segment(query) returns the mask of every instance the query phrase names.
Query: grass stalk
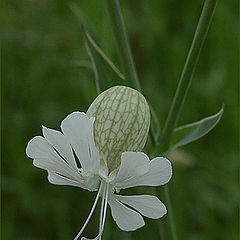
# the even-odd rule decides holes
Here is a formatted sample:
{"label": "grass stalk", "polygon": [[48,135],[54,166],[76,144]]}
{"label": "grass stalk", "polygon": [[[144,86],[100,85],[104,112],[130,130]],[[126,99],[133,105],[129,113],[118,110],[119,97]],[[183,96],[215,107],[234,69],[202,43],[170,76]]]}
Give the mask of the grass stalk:
{"label": "grass stalk", "polygon": [[[160,140],[159,147],[161,152],[164,152],[169,146],[173,131],[176,126],[180,116],[185,99],[187,95],[198,60],[204,42],[212,19],[217,0],[205,0],[201,15],[199,20],[191,46],[184,66],[176,92],[165,124],[161,135],[160,136]],[[115,37],[118,44],[120,56],[126,78],[133,82],[137,90],[141,91],[141,87],[138,78],[130,47],[126,29],[118,0],[106,0],[112,24]],[[164,186],[164,194],[168,209],[169,232],[169,239],[173,240],[177,240],[176,232],[168,187]],[[162,223],[159,227],[162,228]],[[162,240],[164,236],[161,236]]]}
{"label": "grass stalk", "polygon": [[193,77],[203,45],[206,38],[207,33],[211,23],[214,12],[216,6],[217,0],[205,0],[201,15],[197,26],[191,46],[183,69],[172,103],[162,132],[160,137],[159,146],[159,151],[164,152],[168,149],[173,132],[178,122],[182,109],[184,103],[190,86],[192,81],[192,77]]}
{"label": "grass stalk", "polygon": [[[191,46],[185,63],[175,95],[162,132],[160,136],[159,147],[159,152],[165,152],[169,147],[171,138],[174,130],[178,122],[187,94],[189,90],[199,57],[209,29],[217,2],[217,0],[205,0],[201,15],[197,26]],[[168,214],[170,229],[170,239],[175,240],[177,239],[176,231],[171,203],[168,186],[164,186],[164,194],[168,209]]]}
{"label": "grass stalk", "polygon": [[[131,50],[129,42],[126,28],[124,22],[121,10],[119,3],[119,0],[106,0],[108,10],[112,24],[113,31],[117,44],[119,52],[119,56],[124,70],[124,74],[126,78],[127,81],[130,81],[139,92],[142,92],[141,86],[139,80],[136,69]],[[150,125],[150,137],[153,145],[156,146],[156,140],[155,142],[156,137],[153,137],[154,133],[152,128]]]}
{"label": "grass stalk", "polygon": [[124,74],[126,77],[126,79],[131,81],[136,89],[141,92],[141,88],[138,77],[130,46],[127,33],[122,14],[120,6],[118,0],[106,0],[109,14],[111,19],[113,30],[117,44],[121,61],[124,70]]}

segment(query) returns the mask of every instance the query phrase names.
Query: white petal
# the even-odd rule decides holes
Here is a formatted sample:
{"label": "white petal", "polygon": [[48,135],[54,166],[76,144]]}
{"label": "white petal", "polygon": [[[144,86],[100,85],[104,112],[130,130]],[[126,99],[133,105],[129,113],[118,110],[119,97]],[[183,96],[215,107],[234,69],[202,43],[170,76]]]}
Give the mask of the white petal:
{"label": "white petal", "polygon": [[108,203],[109,203],[111,209],[111,213],[113,218],[120,229],[126,231],[133,231],[145,225],[144,221],[141,215],[135,211],[127,207],[121,203],[111,195],[109,195]]}
{"label": "white petal", "polygon": [[81,112],[74,112],[69,115],[62,121],[61,128],[65,136],[67,137],[71,144],[81,164],[82,168],[86,171],[92,171],[96,172],[99,168],[100,160],[98,151],[95,146],[94,141],[93,132],[93,128],[94,118],[89,119],[85,113]]}
{"label": "white petal", "polygon": [[166,207],[165,206],[156,196],[146,195],[126,196],[116,195],[114,194],[115,199],[116,199],[129,206],[135,209],[141,213],[143,215],[150,218],[156,219],[160,218],[167,213]]}
{"label": "white petal", "polygon": [[37,136],[32,139],[29,142],[27,146],[26,151],[27,155],[31,158],[34,159],[33,164],[37,167],[47,170],[51,172],[56,172],[66,177],[67,178],[74,180],[77,182],[81,181],[81,177],[79,172],[77,168],[74,168],[71,166],[60,157],[49,143],[44,138],[40,136]]}
{"label": "white petal", "polygon": [[158,186],[166,184],[170,179],[172,175],[172,169],[171,164],[169,160],[163,157],[157,157],[150,161],[149,171],[143,175],[134,177],[130,179],[127,181],[119,182],[115,185],[118,190],[123,189],[124,189],[136,186]]}
{"label": "white petal", "polygon": [[68,163],[70,165],[76,168],[77,167],[70,143],[68,142],[66,137],[60,132],[52,129],[47,128],[43,126],[42,131],[43,131],[43,135],[49,144],[51,144],[57,151]]}
{"label": "white petal", "polygon": [[84,181],[85,182],[77,181],[73,180],[66,177],[58,174],[54,172],[48,171],[48,179],[50,183],[58,185],[67,185],[79,187],[84,189],[92,191],[96,191],[98,189],[99,181],[97,183],[95,180],[94,185],[89,186],[91,185],[90,184]]}
{"label": "white petal", "polygon": [[132,178],[136,176],[140,176],[146,173],[149,169],[149,163],[150,161],[147,155],[142,152],[123,152],[121,158],[121,163],[118,174],[112,183],[112,184],[117,185],[119,184],[117,183],[123,184],[128,181]]}
{"label": "white petal", "polygon": [[85,185],[80,183],[76,181],[63,176],[58,174],[54,172],[48,171],[48,179],[50,183],[58,185],[67,185],[80,187],[86,189],[88,189]]}

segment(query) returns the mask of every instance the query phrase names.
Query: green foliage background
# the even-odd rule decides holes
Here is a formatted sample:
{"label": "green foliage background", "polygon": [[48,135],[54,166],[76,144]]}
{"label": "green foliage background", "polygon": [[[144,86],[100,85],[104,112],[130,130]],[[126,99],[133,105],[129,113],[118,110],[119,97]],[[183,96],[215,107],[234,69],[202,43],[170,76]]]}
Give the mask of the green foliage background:
{"label": "green foliage background", "polygon": [[[96,96],[93,71],[87,67],[74,67],[75,61],[83,61],[88,66],[90,62],[84,47],[81,27],[69,7],[71,2],[78,4],[81,9],[88,28],[95,39],[109,57],[119,66],[117,51],[104,0],[58,1],[11,0],[2,2],[2,113],[2,239],[6,240],[71,239],[77,233],[84,221],[91,207],[95,194],[72,187],[50,185],[47,180],[47,172],[32,166],[32,161],[25,156],[26,143],[34,136],[41,134],[41,124],[58,130],[61,120],[68,114],[76,110],[85,111]],[[171,158],[174,166],[174,175],[169,185],[178,235],[179,239],[208,240],[238,239],[238,187],[237,183],[238,165],[238,118],[237,114],[238,74],[237,27],[238,1],[219,1],[214,17],[180,121],[182,125],[194,121],[217,112],[224,100],[225,112],[222,119],[216,128],[202,139],[185,147]],[[120,1],[144,95],[155,109],[162,125],[164,123],[193,35],[204,0],[187,1],[167,0],[132,0]],[[146,219],[146,227],[131,233],[120,232],[109,215],[103,239],[158,239],[157,221]],[[98,215],[96,214],[86,230],[85,236],[96,236]],[[106,73],[101,80],[106,88],[117,83]],[[185,164],[179,161],[183,153]],[[122,85],[131,85],[126,81]]]}

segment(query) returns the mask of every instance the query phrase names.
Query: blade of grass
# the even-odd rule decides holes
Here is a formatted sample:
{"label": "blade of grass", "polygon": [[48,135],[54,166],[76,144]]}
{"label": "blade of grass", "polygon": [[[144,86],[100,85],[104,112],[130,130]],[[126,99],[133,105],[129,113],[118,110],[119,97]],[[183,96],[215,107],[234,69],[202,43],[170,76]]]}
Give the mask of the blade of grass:
{"label": "blade of grass", "polygon": [[[119,55],[123,66],[124,72],[124,74],[127,80],[130,80],[136,89],[140,92],[142,92],[135,65],[132,54],[129,42],[127,33],[122,14],[120,6],[118,0],[106,0],[107,7],[110,17],[112,23],[113,33],[114,33],[118,48],[119,52]],[[156,146],[156,143],[153,130],[151,126],[152,124],[150,126],[150,135],[152,142],[153,145]]]}
{"label": "blade of grass", "polygon": [[171,139],[170,145],[167,151],[163,153],[164,156],[168,155],[177,148],[193,142],[201,138],[210,132],[218,123],[221,119],[224,111],[224,105],[223,105],[219,112],[215,114],[208,117],[206,117],[198,121],[188,124],[184,125],[174,129],[174,132]]}
{"label": "blade of grass", "polygon": [[[194,37],[182,74],[180,80],[174,99],[169,112],[167,120],[164,127],[163,133],[161,134],[159,147],[163,152],[169,145],[172,134],[177,123],[189,88],[191,83],[192,77],[196,67],[201,50],[209,28],[212,18],[216,4],[217,0],[206,0],[201,15]],[[119,50],[122,61],[127,79],[129,78],[135,85],[138,90],[141,91],[140,83],[139,82],[130,48],[126,30],[120,8],[118,0],[106,0],[112,23],[113,21],[113,28],[117,42],[118,42]],[[165,199],[167,203],[168,209],[169,214],[168,214],[170,225],[170,239],[174,240],[178,238],[176,238],[176,233],[170,199],[169,195],[169,191],[167,187],[164,188]]]}
{"label": "blade of grass", "polygon": [[[217,0],[205,0],[201,15],[198,23],[192,43],[185,63],[175,95],[162,132],[159,143],[160,152],[163,152],[168,149],[173,132],[176,126],[180,116],[184,102],[191,84],[192,79],[202,48],[204,42],[212,20],[214,12],[217,2]],[[176,240],[176,230],[175,225],[173,219],[173,213],[170,199],[168,186],[164,186],[164,193],[168,208],[168,212],[171,231],[171,235],[170,239]]]}
{"label": "blade of grass", "polygon": [[117,44],[118,45],[120,58],[124,69],[124,74],[126,77],[126,79],[128,79],[133,83],[135,88],[139,91],[141,92],[141,88],[136,70],[135,65],[130,47],[126,29],[118,0],[106,0],[107,5],[109,12],[112,24],[113,30]]}
{"label": "blade of grass", "polygon": [[83,13],[78,5],[74,3],[72,3],[69,5],[71,10],[74,14],[78,20],[81,25],[84,34],[86,38],[94,49],[98,52],[101,57],[105,60],[112,69],[121,79],[125,80],[125,77],[120,71],[106,55],[104,52],[97,44],[91,36],[88,31],[86,27],[86,22]]}
{"label": "blade of grass", "polygon": [[90,35],[87,30],[84,26],[83,24],[82,27],[86,37],[90,43],[95,49],[109,65],[113,70],[121,79],[125,80],[125,77],[120,71],[113,63],[105,54],[102,50],[96,43]]}
{"label": "blade of grass", "polygon": [[217,1],[218,0],[205,0],[201,15],[197,26],[191,46],[183,69],[178,86],[165,123],[161,136],[160,135],[159,149],[162,153],[168,149],[173,132],[176,126],[180,116],[184,102],[191,84],[193,75],[195,71],[202,48],[203,45],[212,20]]}
{"label": "blade of grass", "polygon": [[92,64],[94,74],[95,78],[95,82],[98,96],[101,92],[99,80],[99,76],[95,61],[93,55],[86,39],[84,39],[85,46],[90,59]]}

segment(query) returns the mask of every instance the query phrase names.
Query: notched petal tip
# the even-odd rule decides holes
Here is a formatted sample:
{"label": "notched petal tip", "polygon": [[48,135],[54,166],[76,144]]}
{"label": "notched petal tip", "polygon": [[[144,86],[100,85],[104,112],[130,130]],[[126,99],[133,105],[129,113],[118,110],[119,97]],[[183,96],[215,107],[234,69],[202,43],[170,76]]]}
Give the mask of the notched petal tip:
{"label": "notched petal tip", "polygon": [[48,128],[43,125],[42,126],[42,133],[45,139],[48,137],[45,137],[49,134],[47,133],[51,133],[50,132],[55,130]]}
{"label": "notched petal tip", "polygon": [[48,129],[46,126],[42,125],[42,133],[46,130],[44,129]]}
{"label": "notched petal tip", "polygon": [[109,200],[108,202],[110,206],[111,210],[111,214],[114,220],[119,228],[124,231],[134,231],[144,226],[145,224],[145,222],[141,214],[130,208],[126,206],[119,201],[111,195],[110,197],[109,195]]}
{"label": "notched petal tip", "polygon": [[165,205],[155,196],[151,195],[132,195],[128,196],[118,195],[114,194],[115,199],[116,199],[125,204],[131,207],[136,210],[144,216],[149,218],[156,219],[160,218],[167,213]]}
{"label": "notched petal tip", "polygon": [[26,154],[28,157],[33,159],[34,157],[34,153],[36,149],[37,145],[38,147],[38,142],[43,140],[43,137],[41,136],[37,136],[33,137],[27,144],[26,149],[25,153],[26,151]]}
{"label": "notched petal tip", "polygon": [[89,118],[86,113],[79,111],[75,111],[69,114],[64,118],[62,122],[67,119],[70,120],[71,119],[82,118],[89,119]]}
{"label": "notched petal tip", "polygon": [[164,157],[157,157],[160,159],[162,167],[162,171],[166,172],[164,173],[166,174],[162,175],[166,177],[165,182],[164,184],[168,183],[170,180],[172,176],[173,172],[172,164],[171,164],[170,160]]}
{"label": "notched petal tip", "polygon": [[164,204],[165,210],[162,215],[161,217],[162,217],[167,214],[168,211],[167,210],[166,206]]}
{"label": "notched petal tip", "polygon": [[[137,186],[160,186],[166,184],[171,179],[172,173],[172,169],[171,164],[169,160],[163,157],[156,157],[149,162],[149,169],[145,174],[141,175],[133,175],[130,171],[130,178],[122,177],[120,178],[117,176],[115,180],[114,181],[115,186],[119,189],[124,189]],[[127,173],[128,172],[129,173],[129,166],[125,167]],[[119,173],[118,175],[120,175],[120,171],[119,169]]]}
{"label": "notched petal tip", "polygon": [[117,187],[120,183],[120,185],[124,182],[126,182],[134,177],[143,175],[148,172],[149,168],[149,165],[150,161],[148,157],[145,153],[141,152],[123,152],[122,155],[121,160],[121,164],[117,175],[113,182],[116,186]]}
{"label": "notched petal tip", "polygon": [[46,136],[49,132],[56,131],[58,131],[47,127],[43,125],[42,126],[42,133],[45,139],[46,137]]}
{"label": "notched petal tip", "polygon": [[135,172],[139,174],[137,175],[142,175],[146,173],[149,169],[149,166],[150,160],[147,155],[143,152],[123,152],[121,158],[122,162],[125,161],[133,163],[133,166],[131,166],[129,163],[129,166],[133,167]]}

